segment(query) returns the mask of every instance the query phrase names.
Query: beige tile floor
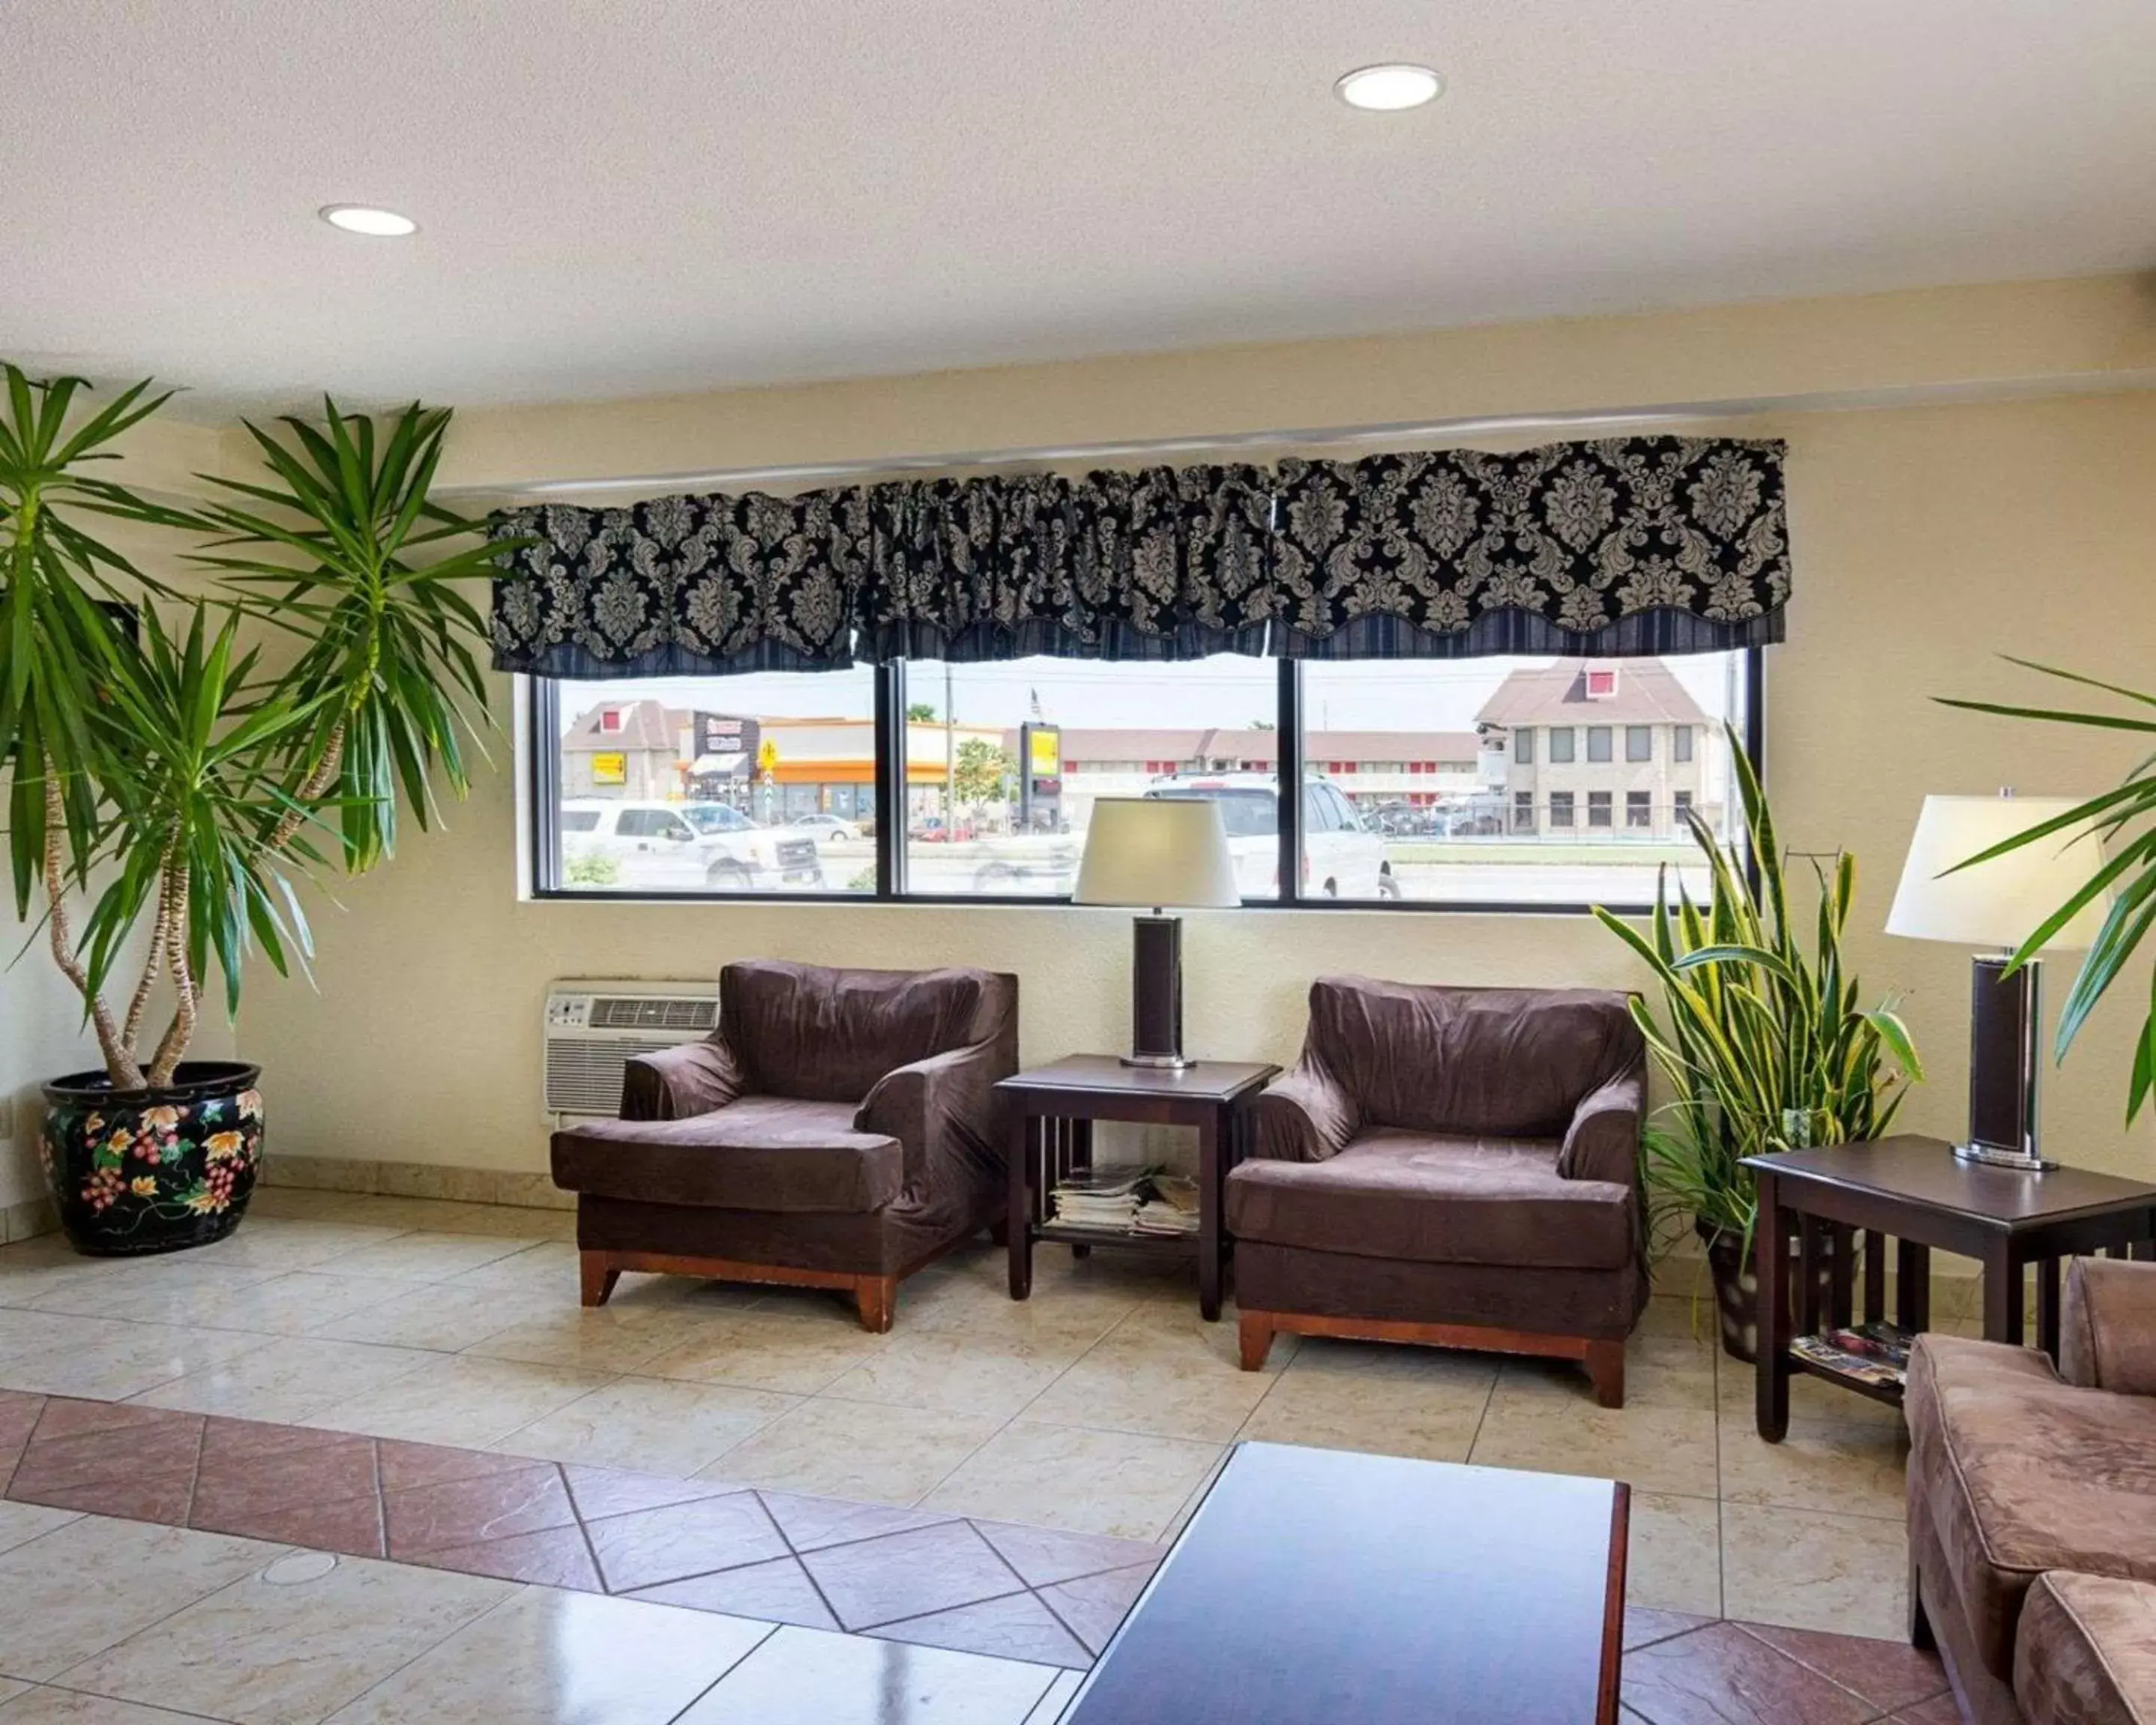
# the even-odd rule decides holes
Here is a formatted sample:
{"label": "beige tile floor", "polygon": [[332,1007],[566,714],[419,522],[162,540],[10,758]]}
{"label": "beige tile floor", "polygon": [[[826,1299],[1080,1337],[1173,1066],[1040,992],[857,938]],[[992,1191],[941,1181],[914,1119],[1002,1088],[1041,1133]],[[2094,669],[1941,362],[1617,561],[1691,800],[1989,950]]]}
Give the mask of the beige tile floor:
{"label": "beige tile floor", "polygon": [[418,1567],[316,1553],[218,1535],[50,1512],[0,1503],[0,1586],[10,1604],[0,1619],[0,1725],[179,1725],[185,1720],[251,1725],[1043,1725],[1063,1711],[1077,1676],[1047,1666],[759,1622],[658,1604],[454,1575]]}
{"label": "beige tile floor", "polygon": [[[869,1337],[834,1297],[629,1276],[603,1311],[580,1310],[567,1214],[268,1189],[234,1240],[182,1256],[133,1263],[83,1260],[52,1238],[0,1249],[0,1387],[118,1399],[898,1504],[1145,1539],[1173,1532],[1234,1440],[1247,1437],[1627,1479],[1635,1490],[1629,1594],[1639,1604],[1848,1633],[1897,1636],[1903,1628],[1902,1438],[1891,1412],[1806,1379],[1794,1384],[1789,1438],[1768,1446],[1752,1431],[1750,1373],[1721,1356],[1686,1299],[1656,1298],[1630,1348],[1627,1407],[1601,1410],[1577,1370],[1532,1361],[1281,1337],[1263,1374],[1237,1369],[1233,1324],[1200,1322],[1187,1267],[1103,1250],[1085,1263],[1044,1248],[1031,1301],[1008,1300],[1001,1256],[983,1243],[906,1285],[892,1333]],[[1968,1329],[1971,1284],[1943,1283],[1934,1303],[1943,1327]]]}

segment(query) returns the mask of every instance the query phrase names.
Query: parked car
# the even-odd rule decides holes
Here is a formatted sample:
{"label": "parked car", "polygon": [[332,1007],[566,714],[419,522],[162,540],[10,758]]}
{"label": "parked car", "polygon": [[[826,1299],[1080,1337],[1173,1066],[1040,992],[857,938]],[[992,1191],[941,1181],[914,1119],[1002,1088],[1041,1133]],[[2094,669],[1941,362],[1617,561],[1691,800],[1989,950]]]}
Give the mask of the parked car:
{"label": "parked car", "polygon": [[566,800],[561,807],[558,823],[565,861],[582,855],[610,860],[617,865],[619,886],[736,891],[824,885],[815,840],[805,833],[762,827],[726,804],[595,799]]}
{"label": "parked car", "polygon": [[[1302,891],[1306,896],[1352,899],[1398,899],[1401,888],[1392,870],[1383,836],[1369,829],[1349,799],[1329,781],[1309,780],[1302,785]],[[1143,793],[1149,798],[1200,798],[1217,802],[1221,808],[1239,889],[1246,896],[1270,897],[1277,889],[1279,851],[1278,778],[1273,774],[1226,773],[1158,780]]]}
{"label": "parked car", "polygon": [[798,817],[789,824],[796,829],[808,833],[820,843],[847,843],[860,841],[865,836],[862,827],[858,824],[827,813],[814,813]]}

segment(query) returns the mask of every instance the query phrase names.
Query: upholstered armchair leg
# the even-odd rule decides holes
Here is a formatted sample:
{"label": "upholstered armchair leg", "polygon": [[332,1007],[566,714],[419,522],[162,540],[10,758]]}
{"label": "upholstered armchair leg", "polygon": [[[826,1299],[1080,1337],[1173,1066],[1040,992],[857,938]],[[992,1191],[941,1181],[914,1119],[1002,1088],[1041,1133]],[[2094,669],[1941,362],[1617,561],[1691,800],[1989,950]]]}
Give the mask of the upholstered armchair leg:
{"label": "upholstered armchair leg", "polygon": [[860,1276],[855,1281],[855,1301],[862,1327],[872,1333],[886,1333],[891,1328],[895,1311],[897,1281],[896,1276]]}
{"label": "upholstered armchair leg", "polygon": [[1269,1354],[1275,1327],[1271,1313],[1244,1309],[1239,1315],[1239,1337],[1241,1369],[1256,1372],[1263,1368]]}
{"label": "upholstered armchair leg", "polygon": [[1624,1404],[1625,1384],[1625,1346],[1621,1341],[1594,1341],[1587,1343],[1584,1363],[1594,1386],[1598,1404],[1604,1408],[1621,1409]]}
{"label": "upholstered armchair leg", "polygon": [[611,1266],[609,1255],[604,1252],[586,1250],[580,1253],[581,1301],[585,1307],[598,1307],[605,1304],[618,1281],[620,1271]]}
{"label": "upholstered armchair leg", "polygon": [[1909,1560],[1907,1590],[1909,1620],[1908,1640],[1912,1647],[1921,1651],[1936,1651],[1937,1643],[1922,1596],[1918,1567],[1913,1552]]}

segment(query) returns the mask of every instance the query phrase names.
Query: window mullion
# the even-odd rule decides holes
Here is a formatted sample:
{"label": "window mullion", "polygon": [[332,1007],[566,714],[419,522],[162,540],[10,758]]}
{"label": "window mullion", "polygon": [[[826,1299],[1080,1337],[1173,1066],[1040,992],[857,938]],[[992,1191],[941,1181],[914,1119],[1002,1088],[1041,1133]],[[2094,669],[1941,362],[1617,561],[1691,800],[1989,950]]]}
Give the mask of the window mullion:
{"label": "window mullion", "polygon": [[891,901],[904,896],[906,733],[906,682],[905,661],[895,660],[875,667],[875,779],[876,897]]}
{"label": "window mullion", "polygon": [[1278,757],[1277,819],[1279,845],[1276,890],[1278,902],[1292,905],[1300,898],[1302,800],[1301,792],[1304,769],[1301,664],[1297,660],[1284,656],[1278,660],[1277,753]]}

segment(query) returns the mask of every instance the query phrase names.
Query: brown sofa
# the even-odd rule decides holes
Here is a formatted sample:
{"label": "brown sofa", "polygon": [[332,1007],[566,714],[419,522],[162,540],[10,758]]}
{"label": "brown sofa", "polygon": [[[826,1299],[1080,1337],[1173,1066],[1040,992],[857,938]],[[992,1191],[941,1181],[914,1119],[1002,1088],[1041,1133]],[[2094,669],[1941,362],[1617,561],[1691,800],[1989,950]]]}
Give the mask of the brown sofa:
{"label": "brown sofa", "polygon": [[973,968],[903,973],[752,961],[721,971],[720,1028],[706,1040],[629,1060],[619,1120],[588,1122],[553,1135],[551,1161],[556,1184],[577,1193],[584,1304],[603,1305],[624,1269],[829,1287],[851,1291],[865,1328],[889,1329],[899,1280],[1000,1217],[1006,1182],[994,1084],[1017,1069],[1017,979]]}
{"label": "brown sofa", "polygon": [[2079,1259],[2070,1266],[2065,1293],[2061,1368],[2034,1350],[1928,1333],[1913,1348],[1904,1406],[1912,1444],[1907,1479],[1913,1640],[1939,1648],[1966,1718],[1983,1725],[2109,1725],[2156,1721],[2156,1265]]}
{"label": "brown sofa", "polygon": [[1624,1343],[1648,1296],[1636,1164],[1645,1091],[1645,1047],[1623,994],[1594,991],[1423,987],[1337,976],[1313,983],[1302,1056],[1258,1101],[1256,1153],[1232,1171],[1226,1187],[1245,1368],[1260,1368],[1277,1331],[1552,1355],[1584,1362],[1604,1405],[1622,1405]]}

